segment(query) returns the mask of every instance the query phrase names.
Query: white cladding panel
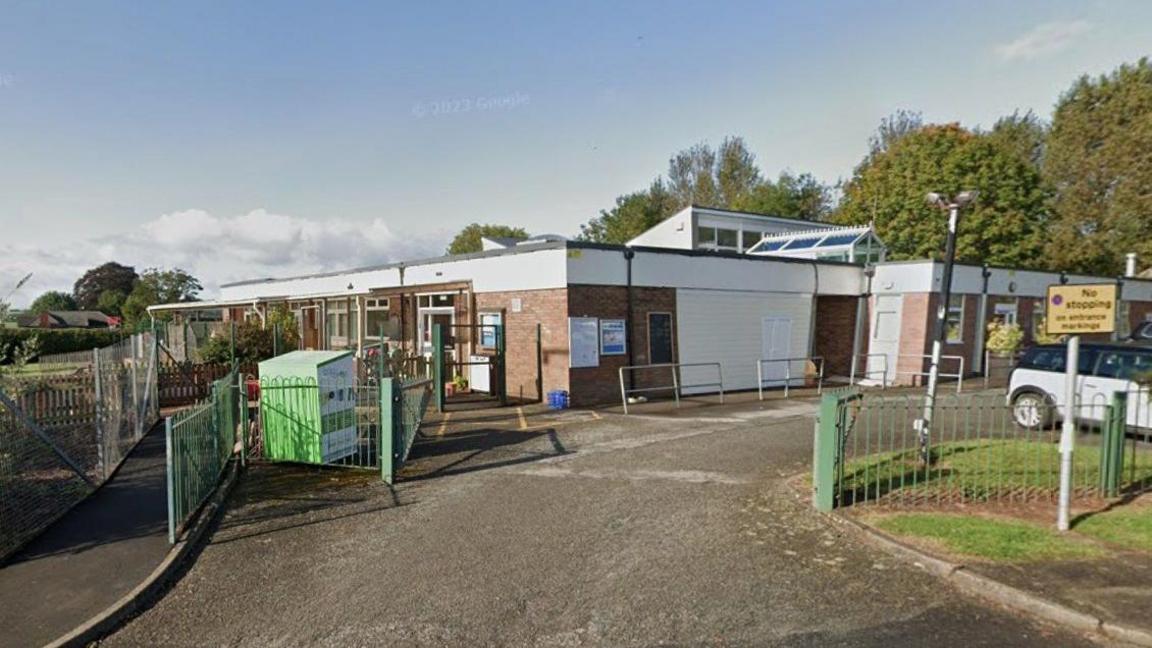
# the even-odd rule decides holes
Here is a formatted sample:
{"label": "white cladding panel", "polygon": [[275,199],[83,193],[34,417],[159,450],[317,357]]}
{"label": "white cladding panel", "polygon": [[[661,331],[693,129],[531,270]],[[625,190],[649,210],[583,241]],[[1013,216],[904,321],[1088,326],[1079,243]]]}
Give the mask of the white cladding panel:
{"label": "white cladding panel", "polygon": [[[856,266],[806,263],[767,260],[763,258],[740,258],[685,255],[636,251],[633,263],[633,284],[639,286],[710,289],[812,294],[819,284],[819,294],[859,295],[862,285],[862,269]],[[620,250],[572,249],[568,261],[568,280],[570,284],[625,285],[627,277],[627,264]]]}
{"label": "white cladding panel", "polygon": [[[221,287],[220,300],[240,300],[289,296],[353,294],[362,293],[373,287],[399,284],[399,272],[392,268],[344,273],[324,276],[293,278],[256,283]],[[348,289],[350,283],[354,288]]]}
{"label": "white cladding panel", "polygon": [[[791,320],[790,355],[794,357],[809,356],[809,337],[812,300],[810,296],[799,294],[682,289],[677,291],[677,342],[680,363],[717,362],[722,363],[724,390],[756,389],[757,385],[756,365],[764,349],[762,337],[764,318],[782,318]],[[685,385],[716,382],[716,370],[710,367],[683,369],[682,380]],[[683,393],[703,393],[718,391],[715,387],[685,388]]]}
{"label": "white cladding panel", "polygon": [[[872,292],[879,293],[913,293],[938,291],[943,283],[943,264],[930,261],[898,262],[877,265]],[[1042,298],[1046,296],[1047,287],[1060,282],[1060,273],[1043,271],[990,268],[987,289],[989,295],[1029,298]],[[958,264],[953,270],[952,292],[967,294],[981,294],[984,288],[982,267]],[[1144,280],[1125,280],[1122,295],[1123,300],[1144,301],[1152,300],[1152,282]],[[1112,283],[1116,278],[1108,277],[1068,274],[1067,279],[1070,284],[1095,283]]]}
{"label": "white cladding panel", "polygon": [[666,219],[628,242],[628,246],[636,246],[659,247],[677,249],[693,249],[693,234],[691,222],[691,208],[687,208]]}

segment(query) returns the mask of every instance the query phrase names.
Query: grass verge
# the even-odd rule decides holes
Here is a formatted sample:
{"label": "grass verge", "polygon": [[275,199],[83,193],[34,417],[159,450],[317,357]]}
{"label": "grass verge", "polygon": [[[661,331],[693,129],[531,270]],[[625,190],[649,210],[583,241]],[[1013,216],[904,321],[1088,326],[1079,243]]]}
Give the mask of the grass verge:
{"label": "grass verge", "polygon": [[951,514],[929,513],[908,513],[888,515],[868,519],[869,523],[894,535],[927,541],[951,554],[992,561],[1023,562],[1053,560],[1068,560],[1092,558],[1101,553],[1099,549],[1073,537],[1062,536],[1053,530],[1030,522]]}
{"label": "grass verge", "polygon": [[1152,552],[1152,506],[1144,505],[1127,508],[1123,507],[1092,515],[1078,522],[1073,528],[1076,532],[1134,550]]}

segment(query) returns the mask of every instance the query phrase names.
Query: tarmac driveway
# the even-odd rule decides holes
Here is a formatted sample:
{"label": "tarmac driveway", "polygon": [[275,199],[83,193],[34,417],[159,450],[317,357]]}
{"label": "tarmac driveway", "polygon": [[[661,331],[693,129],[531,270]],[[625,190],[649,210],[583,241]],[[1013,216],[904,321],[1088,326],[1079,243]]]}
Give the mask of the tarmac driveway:
{"label": "tarmac driveway", "polygon": [[108,645],[540,646],[748,645],[826,646],[955,645],[1093,645],[1084,638],[1043,627],[961,596],[940,581],[859,542],[813,512],[784,483],[811,462],[812,402],[775,402],[693,410],[680,417],[568,413],[518,416],[513,410],[461,413],[428,432],[442,435],[418,446],[405,480],[392,490],[367,473],[267,465],[254,465],[234,496],[231,509],[194,566],[160,602],[104,642]]}

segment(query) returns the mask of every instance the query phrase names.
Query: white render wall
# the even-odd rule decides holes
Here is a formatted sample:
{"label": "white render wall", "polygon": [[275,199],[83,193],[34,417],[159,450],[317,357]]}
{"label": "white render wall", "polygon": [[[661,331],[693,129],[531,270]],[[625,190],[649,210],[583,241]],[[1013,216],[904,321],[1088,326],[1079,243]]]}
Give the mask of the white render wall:
{"label": "white render wall", "polygon": [[[943,263],[931,261],[912,262],[896,262],[877,265],[872,287],[873,292],[879,294],[936,292],[942,285]],[[1048,285],[1060,283],[1060,273],[1051,272],[990,268],[987,294],[1033,298],[1045,298]],[[959,294],[980,294],[983,290],[982,267],[966,265],[956,265],[953,272],[952,292]],[[1152,280],[1128,279],[1123,282],[1122,300],[1152,301]],[[1067,281],[1072,284],[1095,283],[1113,283],[1117,278],[1070,274]]]}
{"label": "white render wall", "polygon": [[693,249],[693,237],[692,214],[691,208],[686,208],[659,223],[628,242],[627,246],[636,246],[657,247],[688,250]]}

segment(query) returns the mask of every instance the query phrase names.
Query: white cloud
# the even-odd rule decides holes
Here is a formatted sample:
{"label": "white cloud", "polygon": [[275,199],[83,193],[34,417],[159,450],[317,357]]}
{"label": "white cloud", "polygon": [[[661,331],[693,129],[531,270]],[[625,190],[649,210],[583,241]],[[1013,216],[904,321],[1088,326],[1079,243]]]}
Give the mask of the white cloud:
{"label": "white cloud", "polygon": [[1032,60],[1064,50],[1078,38],[1090,30],[1093,26],[1090,22],[1082,20],[1050,22],[1041,24],[1011,41],[995,47],[996,54],[1003,60]]}
{"label": "white cloud", "polygon": [[149,267],[183,268],[199,278],[204,285],[206,298],[215,294],[220,283],[244,279],[300,274],[378,264],[441,254],[448,232],[417,236],[395,234],[380,217],[366,222],[337,219],[317,220],[271,213],[261,208],[241,215],[223,217],[194,209],[164,214],[129,232],[73,242],[62,240],[49,245],[0,244],[0,298],[22,275],[33,272],[33,279],[12,298],[13,305],[24,306],[43,290],[70,290],[74,282],[85,270],[110,260],[137,267],[137,272]]}

